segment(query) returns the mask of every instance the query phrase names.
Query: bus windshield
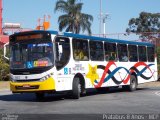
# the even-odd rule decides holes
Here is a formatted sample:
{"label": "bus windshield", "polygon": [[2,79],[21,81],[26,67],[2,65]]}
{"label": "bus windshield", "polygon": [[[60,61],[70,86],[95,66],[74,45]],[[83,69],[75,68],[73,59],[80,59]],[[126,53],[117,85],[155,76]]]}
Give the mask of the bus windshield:
{"label": "bus windshield", "polygon": [[54,58],[53,55],[53,44],[50,42],[46,43],[31,43],[27,44],[21,43],[16,43],[12,45],[11,46],[11,52],[10,65],[11,69],[30,69],[44,67],[48,67],[53,65]]}

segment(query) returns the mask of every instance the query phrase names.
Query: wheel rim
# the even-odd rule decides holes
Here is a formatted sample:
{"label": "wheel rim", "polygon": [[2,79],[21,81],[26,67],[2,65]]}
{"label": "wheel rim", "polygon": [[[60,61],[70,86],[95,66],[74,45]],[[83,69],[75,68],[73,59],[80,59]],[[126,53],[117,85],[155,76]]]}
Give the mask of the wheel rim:
{"label": "wheel rim", "polygon": [[131,80],[131,85],[132,89],[136,89],[136,80],[137,79],[133,78]]}
{"label": "wheel rim", "polygon": [[80,95],[81,92],[81,84],[79,82],[78,87],[78,91]]}

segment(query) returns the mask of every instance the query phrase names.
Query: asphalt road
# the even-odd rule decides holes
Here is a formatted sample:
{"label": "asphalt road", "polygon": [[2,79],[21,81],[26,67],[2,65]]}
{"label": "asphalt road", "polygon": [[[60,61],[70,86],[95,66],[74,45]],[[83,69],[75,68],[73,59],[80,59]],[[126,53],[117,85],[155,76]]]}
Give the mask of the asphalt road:
{"label": "asphalt road", "polygon": [[70,120],[71,118],[76,119],[72,116],[79,114],[79,117],[77,117],[82,119],[83,115],[86,115],[83,117],[91,117],[98,119],[94,116],[98,114],[98,118],[101,119],[103,118],[105,114],[157,114],[155,115],[160,114],[160,87],[155,87],[157,88],[138,88],[138,90],[133,92],[128,92],[118,88],[119,89],[113,89],[108,92],[103,93],[99,93],[93,90],[89,90],[86,96],[79,98],[81,99],[75,100],[70,98],[65,95],[58,94],[56,95],[47,95],[43,101],[36,101],[34,94],[13,94],[9,91],[0,91],[0,111],[1,117],[5,118],[9,113],[10,117],[15,117],[11,115],[17,115],[26,114],[23,116],[27,117],[31,114],[34,119],[34,114],[40,114],[37,116],[41,116],[41,118],[44,118],[40,115],[47,114],[46,116],[53,115],[54,113],[54,118],[60,119],[64,118],[59,118],[59,116],[65,116],[69,115]]}

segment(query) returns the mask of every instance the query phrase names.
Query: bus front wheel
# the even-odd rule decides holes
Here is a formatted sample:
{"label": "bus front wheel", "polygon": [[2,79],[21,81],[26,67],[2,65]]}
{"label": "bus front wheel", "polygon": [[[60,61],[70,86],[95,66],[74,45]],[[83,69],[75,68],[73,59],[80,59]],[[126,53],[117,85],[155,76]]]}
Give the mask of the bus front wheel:
{"label": "bus front wheel", "polygon": [[79,99],[80,98],[81,90],[82,92],[81,87],[80,81],[78,77],[75,77],[73,81],[72,95],[73,98],[75,99]]}

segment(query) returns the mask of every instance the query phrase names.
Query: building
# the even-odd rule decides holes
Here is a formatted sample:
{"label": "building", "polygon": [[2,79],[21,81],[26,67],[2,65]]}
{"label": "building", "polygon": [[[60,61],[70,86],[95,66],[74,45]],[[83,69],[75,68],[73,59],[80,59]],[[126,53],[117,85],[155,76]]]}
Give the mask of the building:
{"label": "building", "polygon": [[2,9],[3,11],[2,6],[2,0],[0,0],[0,48],[2,48],[5,43],[9,42],[9,36],[5,35],[3,35],[2,24]]}
{"label": "building", "polygon": [[9,36],[7,35],[0,35],[0,48],[3,48],[3,45],[7,43],[8,41],[9,43]]}

